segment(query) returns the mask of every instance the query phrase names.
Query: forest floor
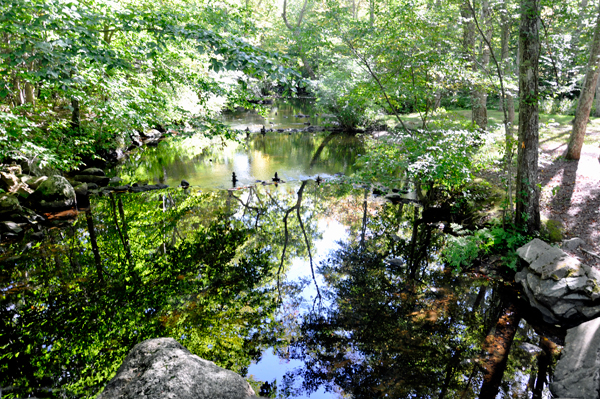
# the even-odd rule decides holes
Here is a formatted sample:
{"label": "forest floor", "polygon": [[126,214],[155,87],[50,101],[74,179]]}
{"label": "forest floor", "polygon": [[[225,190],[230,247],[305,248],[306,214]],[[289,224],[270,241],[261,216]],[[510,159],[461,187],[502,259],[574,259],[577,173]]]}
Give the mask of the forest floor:
{"label": "forest floor", "polygon": [[[540,141],[539,177],[542,188],[540,202],[540,210],[543,219],[555,220],[560,222],[564,228],[564,239],[575,237],[583,239],[585,243],[583,249],[600,255],[600,123],[593,121],[588,127],[584,144],[579,161],[569,161],[564,158],[571,127],[556,128],[548,132],[542,130]],[[600,266],[600,259],[581,250],[577,250],[574,254],[581,258],[583,262],[591,265]]]}

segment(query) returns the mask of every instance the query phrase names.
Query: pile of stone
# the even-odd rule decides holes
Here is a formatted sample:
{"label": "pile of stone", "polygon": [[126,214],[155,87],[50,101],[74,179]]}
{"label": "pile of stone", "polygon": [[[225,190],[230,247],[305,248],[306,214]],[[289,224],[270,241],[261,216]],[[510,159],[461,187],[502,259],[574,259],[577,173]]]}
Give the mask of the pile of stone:
{"label": "pile of stone", "polygon": [[151,185],[117,185],[120,181],[119,177],[111,178],[107,177],[102,169],[90,168],[78,172],[70,179],[60,175],[32,176],[23,173],[19,165],[3,166],[0,172],[0,187],[5,192],[0,194],[0,235],[2,240],[16,238],[28,227],[38,227],[47,220],[44,214],[61,212],[67,209],[89,207],[89,195],[101,195],[112,192],[140,192],[167,188],[169,186],[163,184]]}
{"label": "pile of stone", "polygon": [[[515,275],[515,280],[522,286],[531,306],[539,310],[547,323],[572,326],[567,332],[564,347],[561,352],[561,356],[556,367],[550,389],[554,398],[569,399],[600,399],[600,271],[582,263],[576,258],[538,239],[535,239],[517,250],[518,254],[528,265]],[[572,244],[581,244],[581,240],[572,240],[563,247],[573,250]]]}
{"label": "pile of stone", "polygon": [[576,258],[569,255],[559,248],[553,247],[541,240],[535,239],[517,250],[518,254],[529,265],[516,274],[515,281],[521,285],[532,307],[538,309],[542,314],[544,320],[550,324],[573,325],[600,316],[600,271],[582,263]]}

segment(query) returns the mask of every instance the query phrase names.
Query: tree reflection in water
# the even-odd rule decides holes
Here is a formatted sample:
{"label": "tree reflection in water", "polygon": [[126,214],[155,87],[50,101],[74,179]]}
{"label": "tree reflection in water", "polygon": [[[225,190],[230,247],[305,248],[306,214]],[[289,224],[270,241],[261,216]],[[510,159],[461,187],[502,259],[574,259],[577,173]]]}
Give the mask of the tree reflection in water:
{"label": "tree reflection in water", "polygon": [[[313,392],[323,386],[330,391],[337,391],[355,398],[495,398],[502,382],[502,390],[518,395],[527,395],[527,389],[532,389],[537,370],[530,365],[533,359],[517,348],[509,361],[508,356],[518,328],[520,317],[504,288],[471,273],[456,274],[444,267],[439,256],[443,235],[437,226],[420,222],[418,212],[407,206],[387,204],[376,218],[372,218],[353,242],[345,243],[318,267],[328,285],[323,290],[328,305],[304,314],[286,351],[281,351],[281,356],[304,361],[304,367],[287,374],[283,390],[292,395]],[[523,328],[518,335],[518,341],[538,341],[529,328]]]}
{"label": "tree reflection in water", "polygon": [[21,242],[7,248],[0,264],[0,279],[2,286],[0,301],[0,386],[5,397],[89,397],[95,395],[113,374],[129,350],[137,343],[149,338],[164,336],[176,338],[194,353],[243,374],[252,360],[258,359],[265,347],[274,345],[279,334],[274,315],[278,305],[276,292],[272,286],[275,266],[264,245],[256,242],[246,247],[253,236],[252,230],[222,214],[225,198],[220,194],[186,194],[175,190],[139,195],[123,195],[100,198],[70,228],[49,230],[46,242],[23,247]]}
{"label": "tree reflection in water", "polygon": [[[146,338],[168,335],[179,340],[194,353],[243,374],[267,347],[274,347],[284,357],[303,360],[305,366],[277,382],[280,396],[315,390],[321,386],[360,398],[471,398],[500,389],[518,398],[528,387],[540,398],[547,376],[551,376],[555,346],[544,340],[538,359],[511,341],[539,343],[529,326],[517,329],[518,313],[511,310],[511,297],[489,279],[466,272],[456,274],[444,268],[440,256],[444,232],[424,219],[423,210],[412,206],[371,201],[363,189],[308,181],[297,185],[261,186],[210,193],[175,190],[97,198],[71,228],[50,230],[44,243],[19,243],[6,247],[0,258],[0,386],[7,397],[39,396],[76,397],[92,396],[107,382],[131,347]],[[312,266],[316,242],[323,237],[317,221],[323,217],[333,218],[347,227],[350,237],[317,268],[327,283],[317,291],[324,301],[313,303],[304,315],[298,312],[303,284],[284,283],[284,276],[299,257]]]}

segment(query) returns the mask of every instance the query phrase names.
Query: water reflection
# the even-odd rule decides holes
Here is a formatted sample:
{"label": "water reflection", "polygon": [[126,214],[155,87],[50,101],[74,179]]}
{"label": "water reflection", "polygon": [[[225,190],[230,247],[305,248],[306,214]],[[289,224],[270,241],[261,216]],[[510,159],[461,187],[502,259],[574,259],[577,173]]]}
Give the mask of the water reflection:
{"label": "water reflection", "polygon": [[[474,398],[490,380],[506,395],[524,397],[550,374],[549,348],[528,325],[513,318],[513,299],[503,286],[474,271],[458,275],[445,268],[439,256],[445,235],[436,223],[423,220],[423,209],[410,205],[385,203],[362,190],[343,185],[306,181],[298,184],[258,185],[236,190],[203,193],[193,188],[93,198],[90,206],[70,228],[47,230],[44,243],[26,240],[3,249],[0,267],[1,294],[0,309],[0,385],[9,396],[42,396],[81,397],[95,394],[103,386],[132,346],[148,337],[171,336],[179,340],[193,352],[242,374],[267,351],[274,349],[282,359],[300,361],[298,368],[276,382],[279,395],[303,396],[320,389],[357,398],[398,397]],[[272,382],[269,375],[251,369],[257,380]],[[509,357],[489,356],[500,346]],[[505,326],[520,326],[511,333]]]}
{"label": "water reflection", "polygon": [[[268,132],[261,134],[255,131],[239,141],[217,139],[212,141],[199,134],[190,138],[163,141],[156,147],[147,147],[134,151],[130,156],[115,172],[128,183],[139,181],[148,181],[176,186],[184,179],[194,186],[205,188],[228,188],[232,186],[232,173],[236,174],[236,186],[254,184],[257,180],[269,182],[276,172],[284,181],[298,181],[319,176],[323,178],[331,177],[336,174],[350,174],[354,172],[354,165],[357,157],[365,151],[362,139],[341,134],[322,132],[298,132],[290,133]],[[323,119],[297,118],[296,115],[314,114],[309,103],[297,105],[281,100],[271,107],[273,125],[263,121],[269,127],[308,123],[321,124]],[[262,118],[253,111],[242,111],[224,115],[224,121],[241,133],[247,128],[255,126],[255,118]]]}
{"label": "water reflection", "polygon": [[255,111],[250,111],[242,109],[224,113],[221,120],[233,128],[239,130],[243,130],[247,127],[252,131],[257,132],[263,125],[267,129],[300,129],[310,126],[329,126],[334,120],[333,116],[320,114],[314,108],[314,99],[276,99],[270,104],[266,105],[266,112],[264,117]]}

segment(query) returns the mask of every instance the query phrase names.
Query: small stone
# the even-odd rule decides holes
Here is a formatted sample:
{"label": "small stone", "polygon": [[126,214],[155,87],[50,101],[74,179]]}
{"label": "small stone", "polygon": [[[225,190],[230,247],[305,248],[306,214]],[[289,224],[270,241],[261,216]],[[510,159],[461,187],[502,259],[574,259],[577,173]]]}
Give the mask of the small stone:
{"label": "small stone", "polygon": [[10,221],[2,221],[4,222],[0,222],[0,230],[4,232],[16,235],[20,234],[23,230],[17,223]]}
{"label": "small stone", "polygon": [[570,239],[563,241],[561,248],[564,250],[568,251],[572,251],[576,250],[579,246],[585,245],[585,241],[578,237],[575,237]]}
{"label": "small stone", "polygon": [[119,184],[119,183],[123,180],[119,177],[116,176],[109,179],[109,185],[114,186],[118,186]]}
{"label": "small stone", "polygon": [[105,172],[101,169],[97,168],[88,168],[78,173],[80,175],[84,175],[101,176],[105,176]]}

